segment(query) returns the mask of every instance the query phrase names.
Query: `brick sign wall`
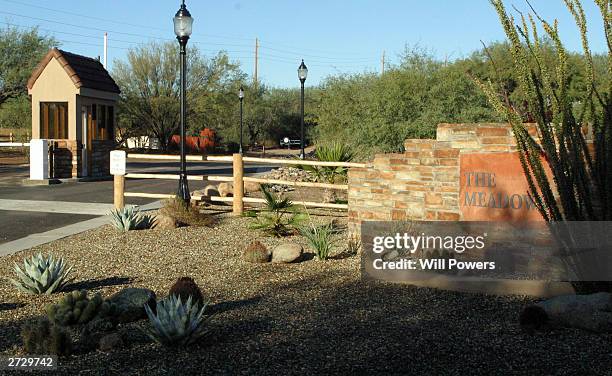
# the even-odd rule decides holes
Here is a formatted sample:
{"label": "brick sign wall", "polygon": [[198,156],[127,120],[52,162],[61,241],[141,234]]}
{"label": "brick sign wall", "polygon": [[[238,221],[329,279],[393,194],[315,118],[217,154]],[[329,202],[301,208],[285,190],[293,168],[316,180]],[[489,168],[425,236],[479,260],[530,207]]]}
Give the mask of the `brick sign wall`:
{"label": "brick sign wall", "polygon": [[[509,124],[440,124],[437,129],[437,140],[406,140],[404,154],[378,154],[365,168],[349,170],[349,227],[353,233],[358,233],[360,221],[369,220],[537,220],[541,217],[527,195],[527,186],[518,157],[514,138]],[[535,135],[535,127],[529,126],[530,133]]]}

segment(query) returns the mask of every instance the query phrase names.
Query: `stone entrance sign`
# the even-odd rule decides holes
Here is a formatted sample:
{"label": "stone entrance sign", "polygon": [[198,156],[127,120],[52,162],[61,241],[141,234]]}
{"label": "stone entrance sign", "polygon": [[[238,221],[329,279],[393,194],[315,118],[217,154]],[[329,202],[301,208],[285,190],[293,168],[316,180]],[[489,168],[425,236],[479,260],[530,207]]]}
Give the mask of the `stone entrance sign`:
{"label": "stone entrance sign", "polygon": [[472,221],[539,221],[543,220],[528,192],[528,186],[517,152],[508,153],[473,153],[460,155],[460,183],[459,206],[461,210],[463,220]]}

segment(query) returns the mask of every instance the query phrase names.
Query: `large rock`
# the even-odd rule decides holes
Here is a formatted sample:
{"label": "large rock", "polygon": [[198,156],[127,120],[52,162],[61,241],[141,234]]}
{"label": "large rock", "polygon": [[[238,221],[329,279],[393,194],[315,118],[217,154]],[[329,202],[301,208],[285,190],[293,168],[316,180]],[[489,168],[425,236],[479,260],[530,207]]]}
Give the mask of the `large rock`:
{"label": "large rock", "polygon": [[154,216],[153,224],[153,228],[166,230],[167,229],[174,229],[178,227],[178,223],[176,219],[176,218],[173,217],[168,215],[162,214],[158,214]]}
{"label": "large rock", "polygon": [[273,250],[272,253],[272,263],[290,263],[295,262],[300,260],[303,252],[303,248],[300,244],[287,243],[276,246]]}
{"label": "large rock", "polygon": [[119,349],[123,347],[124,343],[122,337],[117,333],[112,333],[102,337],[99,341],[98,349],[102,351],[107,352]]}
{"label": "large rock", "polygon": [[136,321],[146,317],[144,305],[147,304],[154,309],[156,305],[156,294],[151,290],[143,288],[126,288],[113,295],[110,299],[111,302],[116,304],[118,313],[116,318],[119,322],[124,323]]}
{"label": "large rock", "polygon": [[535,306],[543,309],[548,319],[548,323],[552,326],[559,326],[577,328],[600,333],[612,333],[612,293],[601,292],[601,293],[586,295],[567,295],[559,296],[537,303]]}
{"label": "large rock", "polygon": [[[233,196],[233,183],[219,183],[217,191],[221,197]],[[244,182],[244,192],[245,194],[259,191],[261,187],[261,183],[251,182]]]}

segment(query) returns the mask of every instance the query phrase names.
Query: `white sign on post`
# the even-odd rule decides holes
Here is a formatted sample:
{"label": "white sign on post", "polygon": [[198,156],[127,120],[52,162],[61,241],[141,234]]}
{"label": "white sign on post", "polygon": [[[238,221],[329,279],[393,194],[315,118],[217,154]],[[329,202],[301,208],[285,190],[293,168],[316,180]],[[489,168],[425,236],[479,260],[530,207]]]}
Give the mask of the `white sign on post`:
{"label": "white sign on post", "polygon": [[125,151],[118,150],[114,150],[110,152],[110,171],[111,175],[126,175],[126,155]]}

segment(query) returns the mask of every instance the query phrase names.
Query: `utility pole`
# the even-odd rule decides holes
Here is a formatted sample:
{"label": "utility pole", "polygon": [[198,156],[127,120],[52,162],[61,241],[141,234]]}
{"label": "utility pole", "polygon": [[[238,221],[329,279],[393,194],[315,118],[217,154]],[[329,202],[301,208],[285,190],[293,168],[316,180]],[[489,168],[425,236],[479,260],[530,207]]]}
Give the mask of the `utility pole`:
{"label": "utility pole", "polygon": [[106,31],[104,34],[104,49],[103,54],[104,58],[103,63],[104,68],[107,69],[107,61],[108,55],[107,57],[108,45],[108,35]]}
{"label": "utility pole", "polygon": [[384,74],[385,68],[385,51],[383,50],[381,61],[381,74]]}
{"label": "utility pole", "polygon": [[259,43],[258,38],[256,38],[255,49],[255,57],[254,76],[254,80],[255,88],[257,91],[258,79],[258,55]]}

